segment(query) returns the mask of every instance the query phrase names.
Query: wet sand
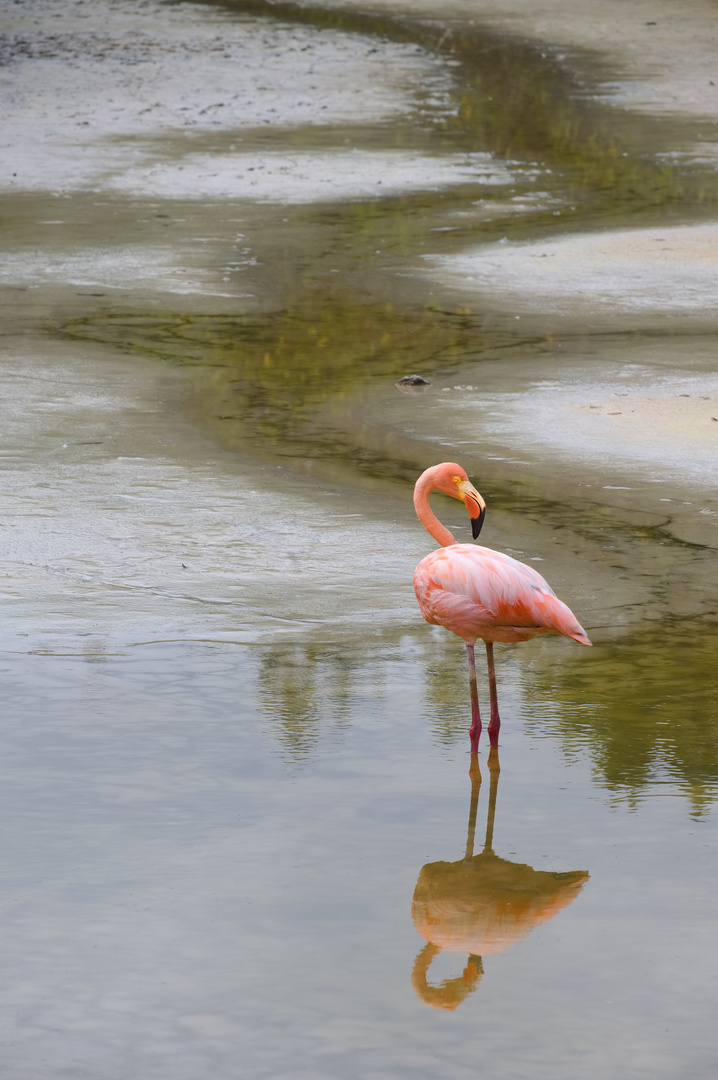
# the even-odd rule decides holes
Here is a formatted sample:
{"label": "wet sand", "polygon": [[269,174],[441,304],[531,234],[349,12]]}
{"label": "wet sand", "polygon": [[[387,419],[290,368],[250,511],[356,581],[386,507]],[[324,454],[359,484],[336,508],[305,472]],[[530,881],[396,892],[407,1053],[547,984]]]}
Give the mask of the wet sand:
{"label": "wet sand", "polygon": [[[379,61],[370,40],[334,32],[320,34],[245,19],[240,31],[226,13],[182,8],[137,10],[116,2],[101,33],[88,23],[85,9],[48,2],[12,18],[6,48],[15,57],[5,181],[9,189],[87,190],[153,199],[256,199],[284,204],[350,198],[465,182],[505,185],[513,174],[487,154],[433,157],[407,152],[279,150],[261,153],[243,147],[198,149],[193,141],[203,134],[315,124],[383,121],[415,102],[417,86],[435,111],[447,110],[448,73],[425,52],[410,45],[391,45],[396,54]],[[690,316],[691,326],[714,327],[714,226],[702,225],[567,235],[540,242],[496,244],[427,261],[428,272],[466,298],[524,317],[551,312],[551,331],[587,317],[593,329],[646,324]],[[667,12],[632,9],[629,20],[613,20],[610,13],[553,3],[530,9],[476,5],[472,16],[489,25],[581,49],[600,40],[603,63],[632,68],[615,94],[633,108],[693,111],[696,118],[718,107],[699,80],[712,55],[705,11],[697,7],[679,21]],[[127,289],[144,276],[151,288],[186,294],[233,296],[187,247],[66,248],[61,257],[47,260],[42,247],[9,254],[3,269],[6,281]],[[674,468],[682,448],[676,424],[655,424],[654,409],[633,406],[631,425],[642,444],[652,443],[656,460]],[[609,452],[615,435],[608,427],[603,442],[593,424],[596,452]],[[464,7],[442,9],[442,17],[466,17]],[[691,79],[676,74],[689,52]],[[622,440],[622,452],[629,457],[636,439]],[[45,224],[45,236],[63,225],[50,219]],[[331,93],[341,69],[341,94]],[[202,75],[211,62],[212,81]],[[182,64],[181,82],[172,74]],[[152,139],[164,139],[162,152]]]}
{"label": "wet sand", "polygon": [[[493,303],[530,313],[543,312],[590,320],[598,327],[607,317],[614,321],[629,313],[633,327],[671,321],[668,329],[714,327],[715,321],[718,226],[708,223],[701,225],[621,230],[562,237],[538,242],[493,244],[464,255],[437,260],[440,269],[462,291],[492,295]],[[690,322],[676,323],[677,317],[690,315]]]}
{"label": "wet sand", "polygon": [[[413,476],[438,453],[465,456],[478,482],[496,491],[487,543],[522,552],[528,535],[561,589],[600,634],[647,617],[646,580],[639,571],[617,591],[601,548],[587,565],[584,539],[569,525],[587,491],[630,531],[635,512],[677,541],[713,546],[715,513],[711,461],[718,427],[710,342],[694,335],[714,332],[714,226],[707,224],[566,234],[554,189],[541,190],[550,170],[483,152],[457,153],[382,144],[389,124],[414,111],[427,126],[453,110],[453,61],[410,42],[382,41],[379,56],[372,36],[244,16],[206,6],[109,3],[101,27],[86,5],[43,1],[6,12],[7,154],[4,281],[9,384],[21,423],[10,438],[11,461],[21,446],[43,442],[47,414],[60,434],[53,453],[96,442],[104,473],[78,461],[52,506],[59,528],[48,535],[34,563],[60,564],[77,523],[74,487],[97,496],[96,486],[166,490],[175,469],[207,453],[218,471],[261,491],[272,468],[288,506],[301,502],[299,531],[309,545],[292,557],[309,561],[316,523],[326,512],[317,483],[339,502],[337,515],[353,515],[352,545],[387,554],[392,528],[403,531],[407,558],[382,563],[382,588],[401,619],[411,612],[410,567],[423,548],[406,494]],[[313,260],[346,288],[400,298],[416,291],[425,304],[478,310],[513,345],[511,367],[496,368],[498,352],[474,371],[465,359],[458,395],[449,374],[427,368],[432,384],[423,398],[401,398],[389,380],[365,393],[338,392],[309,422],[386,459],[407,475],[400,484],[365,478],[289,445],[284,453],[235,439],[225,421],[227,388],[217,392],[211,335],[196,356],[208,360],[208,378],[170,376],[161,342],[122,340],[122,312],[130,321],[171,312],[206,315],[280,309],[302,286],[303,265]],[[360,258],[337,247],[321,217],[334,201],[375,199],[380,185],[388,192],[471,190],[477,221],[555,213],[564,235],[509,239],[423,256],[369,233]],[[85,363],[94,388],[88,402],[104,402],[103,380],[122,385],[126,364],[107,331],[119,318],[120,348],[138,350],[148,368],[132,367],[131,383],[144,379],[141,408],[120,396],[114,467],[104,441],[81,438],[95,406],[76,404],[77,362]],[[156,451],[133,454],[160,392],[172,402],[159,413],[203,415],[202,435],[176,416],[175,463],[154,475]],[[92,574],[118,588],[134,588],[133,564],[161,563],[163,547],[140,527],[123,538],[125,556],[110,573],[111,549],[98,545]],[[558,501],[570,491],[563,513],[564,539],[554,548],[554,523],[530,522],[507,496],[515,484]],[[243,641],[277,623],[259,574],[242,586],[255,613],[239,635]],[[92,367],[92,346],[53,346],[53,360],[45,357],[44,333],[61,337],[78,318],[102,350],[102,365]],[[163,592],[203,596],[210,564],[204,557]],[[565,23],[562,40],[579,45],[595,31],[595,15],[580,6]],[[294,610],[334,620],[315,600],[321,561],[296,604],[280,616],[293,625]],[[49,459],[24,455],[9,488],[42,483]],[[651,612],[707,613],[704,601],[659,602],[660,576],[651,592]],[[24,394],[35,393],[32,373],[17,385],[15,371],[29,364],[40,396],[52,369],[53,399],[26,412]],[[183,478],[187,507],[205,505],[207,471],[189,472]],[[371,611],[371,599],[346,589],[347,623]],[[629,335],[662,324],[671,337],[635,348]],[[385,253],[388,257],[367,289],[362,261]],[[239,564],[218,577],[213,596],[230,592]],[[460,227],[450,215],[429,234],[437,242]],[[212,550],[200,516],[195,549]],[[651,64],[661,59],[664,37],[655,35]],[[32,526],[23,523],[18,532],[30,550]],[[480,13],[492,25],[499,17],[490,5]],[[342,150],[340,133],[348,129],[354,146]],[[665,69],[653,88],[664,100]],[[600,590],[588,584],[592,574],[607,578]],[[111,423],[92,419],[92,433]],[[226,522],[215,543],[227,544]]]}
{"label": "wet sand", "polygon": [[[716,39],[714,6],[706,0],[701,0],[679,10],[668,0],[639,0],[628,7],[620,0],[608,0],[599,7],[585,0],[539,0],[534,4],[519,0],[447,0],[439,6],[435,0],[370,0],[369,8],[443,17],[449,27],[455,21],[458,33],[465,20],[537,41],[550,54],[575,63],[579,79],[582,63],[593,60],[597,68],[591,74],[604,75],[598,92],[615,105],[652,114],[675,114],[691,120],[718,118],[718,82],[715,78],[714,60]],[[332,7],[353,7],[352,0],[329,0]]]}
{"label": "wet sand", "polygon": [[[370,38],[236,16],[205,6],[148,4],[140,7],[125,0],[106,0],[101,21],[87,4],[40,0],[30,6],[10,7],[5,14],[2,47],[8,64],[0,88],[4,101],[0,186],[9,191],[122,191],[168,198],[225,196],[290,201],[370,193],[383,181],[390,189],[445,182],[453,164],[459,183],[467,167],[489,172],[489,159],[446,161],[412,159],[410,176],[406,157],[334,153],[335,168],[315,154],[281,150],[280,154],[245,152],[242,135],[305,128],[385,123],[423,100],[426,112],[445,110],[450,76],[433,57],[413,44],[387,44],[380,52]],[[229,131],[235,140],[231,155],[211,143]]]}

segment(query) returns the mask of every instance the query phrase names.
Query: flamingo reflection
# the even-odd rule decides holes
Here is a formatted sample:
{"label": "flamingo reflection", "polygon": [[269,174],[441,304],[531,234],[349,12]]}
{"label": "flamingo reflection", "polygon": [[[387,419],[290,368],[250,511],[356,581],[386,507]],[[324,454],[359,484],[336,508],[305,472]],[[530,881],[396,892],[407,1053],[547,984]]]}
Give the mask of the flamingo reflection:
{"label": "flamingo reflection", "polygon": [[[413,989],[423,1001],[435,1007],[453,1011],[477,987],[483,975],[482,957],[502,952],[519,942],[535,927],[552,918],[575,899],[589,875],[584,871],[558,873],[534,870],[526,864],[513,863],[496,855],[492,848],[497,793],[500,768],[497,748],[492,746],[487,762],[490,774],[490,789],[484,849],[478,855],[473,854],[479,794],[482,779],[477,756],[472,754],[470,773],[472,787],[466,853],[464,858],[456,862],[436,862],[425,865],[419,875],[412,902],[412,917],[417,930],[428,942],[415,961],[412,976]],[[469,955],[462,975],[435,986],[428,984],[428,970],[431,962],[442,950]]]}

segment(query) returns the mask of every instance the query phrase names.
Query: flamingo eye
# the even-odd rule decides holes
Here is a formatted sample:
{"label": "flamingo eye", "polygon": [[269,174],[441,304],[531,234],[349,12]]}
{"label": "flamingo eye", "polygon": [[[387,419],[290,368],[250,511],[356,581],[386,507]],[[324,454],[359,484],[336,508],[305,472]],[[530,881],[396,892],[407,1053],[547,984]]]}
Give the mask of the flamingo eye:
{"label": "flamingo eye", "polygon": [[461,481],[461,477],[457,476],[454,476],[453,478],[453,482],[457,484],[459,484]]}

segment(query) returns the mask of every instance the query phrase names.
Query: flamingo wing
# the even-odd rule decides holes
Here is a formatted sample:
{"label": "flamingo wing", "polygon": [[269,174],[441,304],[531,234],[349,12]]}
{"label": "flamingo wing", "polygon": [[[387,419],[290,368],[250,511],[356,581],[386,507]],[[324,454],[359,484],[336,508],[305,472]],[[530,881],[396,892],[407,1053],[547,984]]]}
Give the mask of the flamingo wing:
{"label": "flamingo wing", "polygon": [[557,598],[545,579],[532,568],[502,553],[475,545],[455,544],[435,550],[418,565],[414,578],[414,586],[422,614],[427,621],[442,625],[468,640],[480,637],[486,640],[522,640],[538,633],[555,632],[590,645],[586,634],[567,606]]}

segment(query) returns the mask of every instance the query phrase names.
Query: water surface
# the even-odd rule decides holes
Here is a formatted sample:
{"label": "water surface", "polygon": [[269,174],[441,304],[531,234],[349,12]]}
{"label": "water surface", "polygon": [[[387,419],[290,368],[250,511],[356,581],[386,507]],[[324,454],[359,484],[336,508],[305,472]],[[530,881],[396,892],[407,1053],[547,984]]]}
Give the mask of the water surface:
{"label": "water surface", "polygon": [[[326,33],[356,36],[358,51],[399,46],[436,75],[431,88],[410,87],[392,116],[348,123],[122,134],[119,146],[156,155],[163,172],[94,188],[3,193],[2,226],[9,253],[3,292],[4,567],[0,665],[4,687],[5,955],[0,1053],[8,1075],[42,1077],[437,1077],[666,1078],[710,1075],[714,1066],[715,916],[716,685],[715,524],[710,435],[692,430],[694,409],[715,408],[713,312],[670,324],[533,311],[434,280],[426,257],[607,227],[699,221],[714,214],[715,175],[665,162],[683,136],[673,122],[615,113],[592,97],[593,67],[516,39],[431,21],[280,5],[225,3],[221,12],[280,24],[283,49],[298,26],[305,44]],[[483,541],[536,565],[587,626],[594,649],[548,638],[498,652],[501,776],[483,752],[469,777],[467,685],[462,643],[421,622],[410,585],[414,565],[433,545],[414,518],[410,488],[419,470],[444,458],[461,459],[489,503]],[[282,156],[326,169],[346,151],[439,161],[442,168],[382,195],[358,169],[357,191],[314,198],[309,171],[296,200],[201,193],[203,163],[214,160],[219,173]],[[462,507],[436,499],[440,516],[468,541]],[[405,393],[394,382],[415,372],[430,385]],[[190,166],[199,186],[176,181]]]}

